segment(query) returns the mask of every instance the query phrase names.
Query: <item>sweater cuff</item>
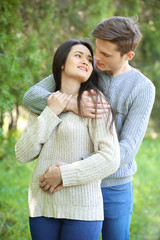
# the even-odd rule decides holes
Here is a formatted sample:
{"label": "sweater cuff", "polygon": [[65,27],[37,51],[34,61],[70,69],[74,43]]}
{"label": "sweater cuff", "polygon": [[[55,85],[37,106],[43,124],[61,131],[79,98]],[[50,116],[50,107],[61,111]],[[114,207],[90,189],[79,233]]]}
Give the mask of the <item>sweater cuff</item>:
{"label": "sweater cuff", "polygon": [[47,120],[47,125],[51,127],[49,128],[55,127],[62,121],[58,116],[53,113],[51,109],[47,106],[46,106],[44,110],[42,112],[39,117],[38,117],[41,122],[42,120],[42,122]]}
{"label": "sweater cuff", "polygon": [[52,132],[56,127],[62,120],[56,115],[52,112],[48,106],[47,105],[41,114],[38,118],[38,123],[37,121],[38,127],[38,131],[41,136],[42,139],[40,141],[43,143],[45,143],[48,139],[50,135]]}
{"label": "sweater cuff", "polygon": [[[78,162],[76,163],[76,161],[73,165],[69,164],[64,165],[60,166],[61,175],[63,184],[63,187],[67,187],[76,185],[80,185],[80,182],[78,182],[77,173],[74,168],[75,168],[75,164],[77,164],[77,168],[78,166]],[[75,179],[77,179],[76,181],[75,183]]]}

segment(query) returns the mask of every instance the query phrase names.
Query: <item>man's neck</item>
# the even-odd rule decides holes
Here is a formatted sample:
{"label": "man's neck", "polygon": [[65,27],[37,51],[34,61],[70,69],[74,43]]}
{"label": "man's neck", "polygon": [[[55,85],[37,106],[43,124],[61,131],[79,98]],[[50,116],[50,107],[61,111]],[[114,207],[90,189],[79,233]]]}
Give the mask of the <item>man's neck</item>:
{"label": "man's neck", "polygon": [[108,71],[107,73],[113,76],[116,76],[124,74],[130,71],[131,71],[131,66],[128,64],[125,65],[118,69],[113,72],[112,71]]}

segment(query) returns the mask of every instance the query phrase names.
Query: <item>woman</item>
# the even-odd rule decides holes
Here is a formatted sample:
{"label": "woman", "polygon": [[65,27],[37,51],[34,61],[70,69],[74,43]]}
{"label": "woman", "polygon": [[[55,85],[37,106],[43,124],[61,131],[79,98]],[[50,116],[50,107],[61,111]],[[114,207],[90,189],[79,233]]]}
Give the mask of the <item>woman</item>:
{"label": "woman", "polygon": [[[101,232],[103,217],[103,206],[100,183],[102,179],[113,173],[118,169],[120,160],[119,145],[114,125],[112,119],[112,115],[109,110],[101,119],[96,120],[80,117],[72,112],[63,112],[72,95],[78,98],[77,102],[79,107],[79,112],[81,112],[80,102],[82,93],[86,90],[93,90],[102,97],[98,83],[98,79],[93,68],[93,53],[92,48],[89,43],[72,39],[61,45],[56,52],[53,61],[53,74],[56,81],[56,92],[51,94],[47,101],[47,105],[43,112],[38,116],[31,113],[28,125],[15,147],[17,159],[22,163],[31,161],[38,158],[32,177],[29,189],[29,216],[31,234],[33,240],[48,240],[52,239],[57,240],[70,240],[74,239],[87,240],[87,239],[98,240]],[[49,167],[58,162],[63,162],[67,163],[56,168],[61,173],[63,189],[52,194],[47,193],[52,192],[49,185],[39,186],[39,179]],[[95,99],[95,106],[96,106],[98,99]],[[82,160],[84,156],[89,156]]]}

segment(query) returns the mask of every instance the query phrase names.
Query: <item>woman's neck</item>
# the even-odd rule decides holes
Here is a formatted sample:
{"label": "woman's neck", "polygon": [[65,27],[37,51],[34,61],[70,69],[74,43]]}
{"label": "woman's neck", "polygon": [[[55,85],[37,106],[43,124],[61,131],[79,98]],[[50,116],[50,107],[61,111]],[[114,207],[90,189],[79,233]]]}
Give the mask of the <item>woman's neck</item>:
{"label": "woman's neck", "polygon": [[80,84],[71,79],[68,80],[64,79],[66,80],[62,80],[61,83],[61,87],[60,91],[69,95],[76,96],[78,93],[80,88]]}

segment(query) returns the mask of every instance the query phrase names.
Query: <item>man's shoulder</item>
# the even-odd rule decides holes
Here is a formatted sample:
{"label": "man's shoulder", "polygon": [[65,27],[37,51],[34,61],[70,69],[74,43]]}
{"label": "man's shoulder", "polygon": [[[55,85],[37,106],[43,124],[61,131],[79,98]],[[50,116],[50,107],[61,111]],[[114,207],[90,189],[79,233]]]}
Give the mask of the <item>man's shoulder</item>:
{"label": "man's shoulder", "polygon": [[145,96],[154,96],[155,94],[155,87],[151,80],[147,77],[138,69],[132,68],[132,73],[131,77],[133,85],[132,86],[131,92],[130,93],[134,95],[136,94],[136,95],[143,92]]}
{"label": "man's shoulder", "polygon": [[42,80],[42,81],[45,80],[49,80],[54,81],[54,79],[53,74],[51,74],[49,75]]}
{"label": "man's shoulder", "polygon": [[146,76],[138,69],[132,67],[132,74],[131,72],[133,81],[136,81],[134,82],[141,84],[139,85],[144,85],[142,84],[146,85],[147,84],[148,86],[148,84],[154,87],[154,85],[150,79]]}
{"label": "man's shoulder", "polygon": [[128,72],[120,75],[114,76],[113,77],[104,72],[99,72],[99,79],[105,91],[113,91],[117,93],[117,94],[121,94],[121,92],[130,92],[137,91],[137,92],[141,91],[145,89],[149,89],[154,92],[155,90],[155,89],[154,85],[150,79],[143,74],[140,70],[133,67],[131,67],[131,71]]}

